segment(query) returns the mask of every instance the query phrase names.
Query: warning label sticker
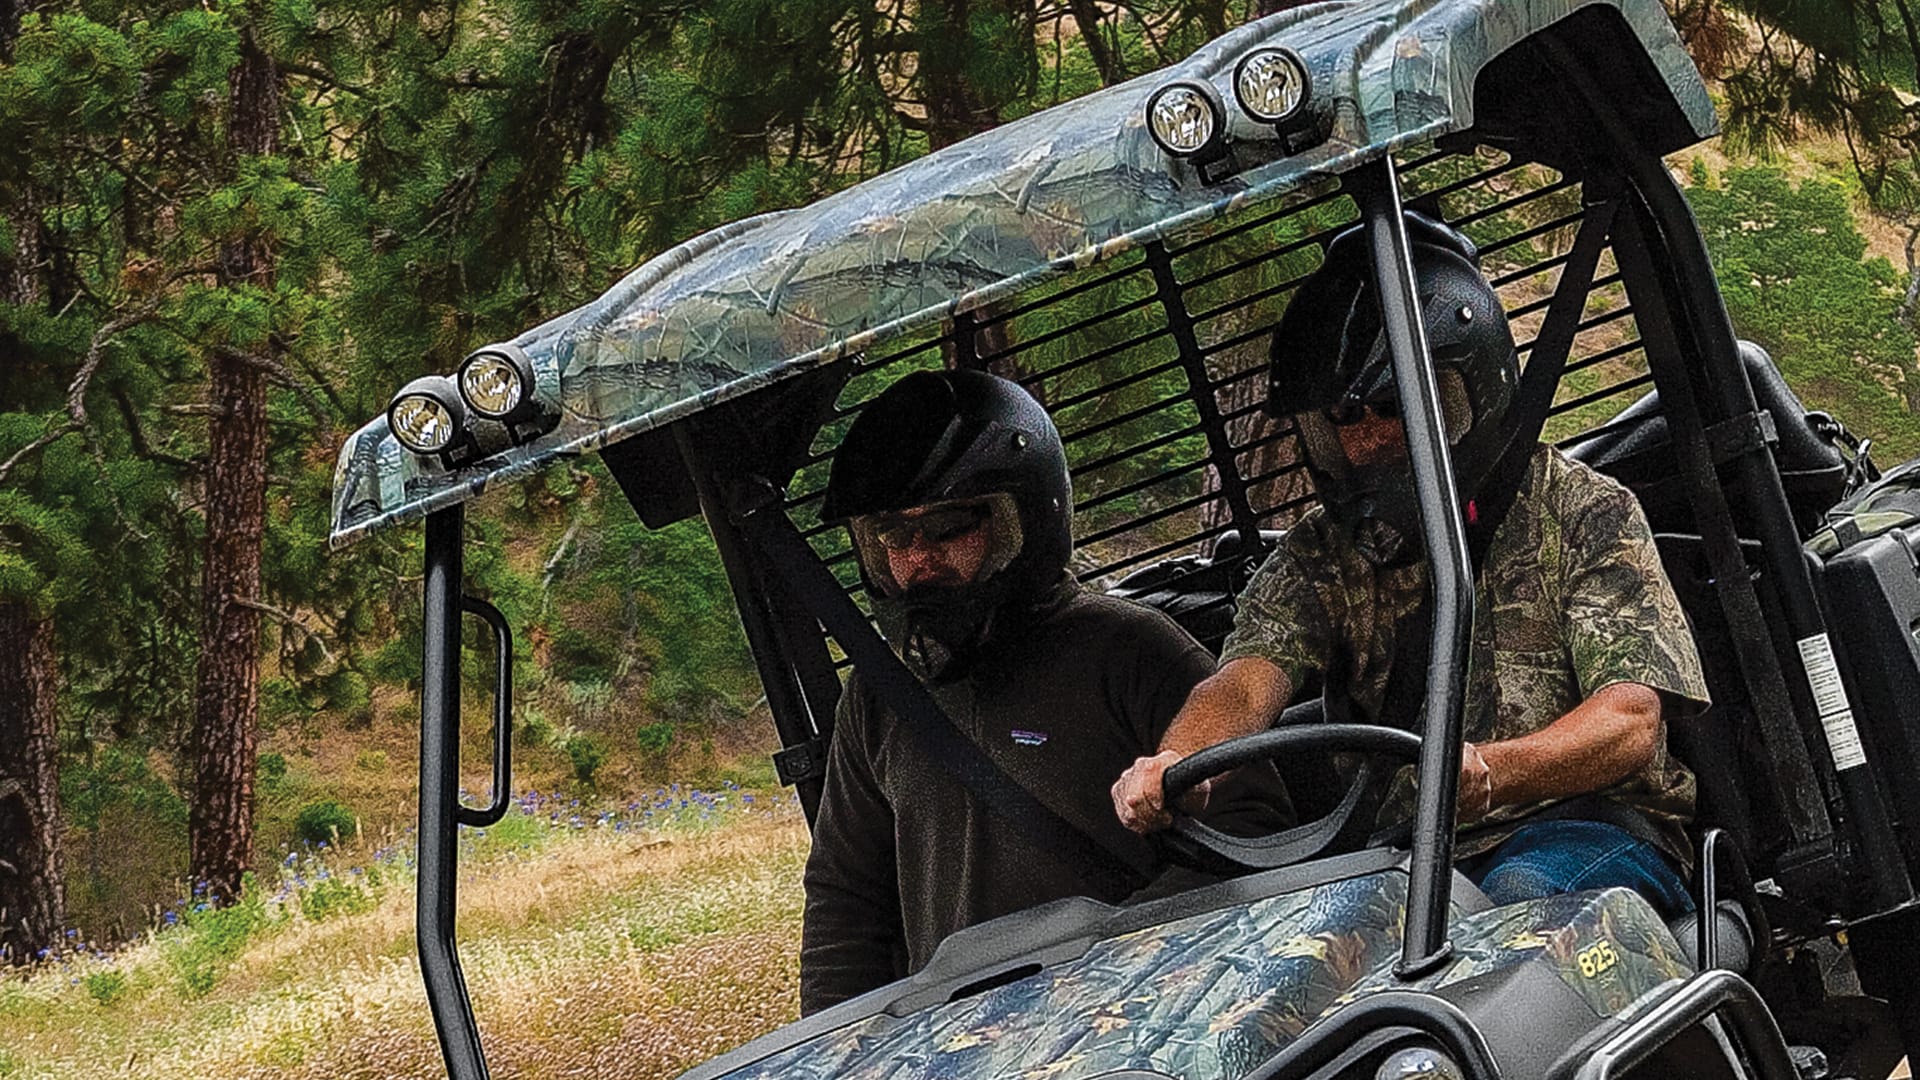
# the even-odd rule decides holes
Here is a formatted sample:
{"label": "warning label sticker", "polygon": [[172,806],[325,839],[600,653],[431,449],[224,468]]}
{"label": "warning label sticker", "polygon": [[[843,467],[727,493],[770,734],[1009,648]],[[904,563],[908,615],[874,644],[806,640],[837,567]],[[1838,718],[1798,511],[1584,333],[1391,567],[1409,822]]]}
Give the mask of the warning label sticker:
{"label": "warning label sticker", "polygon": [[1866,764],[1866,758],[1828,637],[1825,633],[1799,640],[1797,644],[1817,711],[1826,734],[1831,754],[1837,769],[1843,770]]}

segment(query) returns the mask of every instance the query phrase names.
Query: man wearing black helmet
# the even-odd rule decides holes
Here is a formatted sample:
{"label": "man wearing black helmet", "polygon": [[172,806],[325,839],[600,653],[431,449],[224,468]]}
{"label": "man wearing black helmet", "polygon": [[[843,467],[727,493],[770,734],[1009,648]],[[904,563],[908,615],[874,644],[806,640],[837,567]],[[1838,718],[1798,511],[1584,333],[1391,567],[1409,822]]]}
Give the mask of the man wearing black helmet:
{"label": "man wearing black helmet", "polygon": [[[801,961],[801,1011],[808,1014],[919,970],[948,933],[990,918],[1075,894],[1118,903],[1145,889],[1169,885],[1151,846],[1119,826],[1108,807],[1106,784],[1127,763],[1154,748],[1191,687],[1212,669],[1209,656],[1167,617],[1142,605],[1081,591],[1069,572],[1072,495],[1062,442],[1045,410],[1016,384],[981,372],[944,371],[905,375],[864,409],[835,455],[822,517],[847,524],[882,634],[949,723],[978,753],[955,754],[896,700],[884,700],[872,675],[856,669],[842,696],[808,865]],[[1270,768],[1244,770],[1221,785],[1211,821],[1219,827],[1261,834],[1285,826],[1292,818],[1276,774]],[[981,769],[997,771],[1021,799],[982,797]],[[1050,835],[1031,818],[1048,815],[1064,824]]]}
{"label": "man wearing black helmet", "polygon": [[[1408,214],[1417,283],[1475,568],[1475,613],[1467,676],[1456,854],[1461,869],[1498,903],[1612,885],[1634,887],[1671,914],[1690,907],[1683,883],[1694,779],[1666,750],[1665,718],[1707,701],[1698,658],[1639,505],[1626,489],[1548,447],[1520,442],[1511,411],[1519,367],[1504,310],[1480,272],[1472,242],[1442,223]],[[1370,262],[1358,228],[1333,240],[1322,268],[1302,286],[1275,335],[1269,409],[1295,420],[1322,505],[1302,519],[1247,586],[1217,672],[1198,686],[1152,756],[1140,759],[1112,786],[1116,814],[1142,833],[1167,824],[1160,777],[1167,765],[1202,747],[1269,726],[1312,671],[1325,674],[1327,708],[1350,719],[1410,726],[1418,713],[1428,632],[1427,566]],[[1383,825],[1412,818],[1411,769],[1395,779],[1381,817]]]}

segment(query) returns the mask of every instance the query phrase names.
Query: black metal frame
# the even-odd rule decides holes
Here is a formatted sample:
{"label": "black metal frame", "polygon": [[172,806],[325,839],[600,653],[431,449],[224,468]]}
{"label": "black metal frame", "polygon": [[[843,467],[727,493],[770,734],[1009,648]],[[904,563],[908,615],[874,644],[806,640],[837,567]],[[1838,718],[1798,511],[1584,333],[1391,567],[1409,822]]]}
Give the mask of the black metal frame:
{"label": "black metal frame", "polygon": [[[1299,275],[1208,302],[1210,287],[1319,246],[1356,219],[1367,222],[1428,550],[1435,551],[1433,625],[1423,718],[1422,783],[1416,809],[1407,930],[1397,973],[1414,979],[1446,961],[1452,834],[1473,580],[1402,219],[1402,178],[1459,158],[1464,141],[1409,162],[1366,165],[1330,186],[1190,241],[1159,243],[1013,306],[958,313],[944,333],[850,362],[855,382],[892,364],[939,362],[994,369],[1109,323],[1120,338],[1023,375],[1060,412],[1078,411],[1065,441],[1110,440],[1099,452],[1076,452],[1077,512],[1098,522],[1081,540],[1101,550],[1083,578],[1097,579],[1237,533],[1242,560],[1259,558],[1261,531],[1304,505],[1302,496],[1263,503],[1257,490],[1298,470],[1297,462],[1256,476],[1242,461],[1295,435],[1287,425],[1247,432],[1258,406],[1228,404],[1265,365],[1229,358],[1259,350]],[[1619,271],[1585,288],[1624,284],[1628,302],[1549,336],[1554,350],[1631,315],[1639,338],[1569,357],[1568,374],[1646,354],[1646,370],[1559,403],[1555,415],[1652,385],[1660,391],[1678,464],[1691,483],[1698,522],[1792,835],[1792,847],[1771,870],[1788,888],[1853,917],[1911,903],[1914,889],[1891,833],[1884,798],[1869,768],[1835,770],[1804,679],[1768,624],[1744,559],[1726,488],[1755,512],[1765,573],[1793,641],[1824,633],[1824,623],[1764,430],[1692,213],[1660,160],[1640,152],[1574,56],[1548,41],[1610,150],[1605,171],[1626,170],[1611,245]],[[456,825],[496,822],[507,807],[511,636],[497,610],[460,594],[462,513],[458,507],[427,519],[418,929],[423,971],[451,1077],[472,1080],[488,1075],[453,941]],[[813,820],[840,685],[818,618],[799,605],[733,517],[721,476],[734,432],[717,417],[697,417],[671,430],[726,569],[783,746],[780,765]],[[485,811],[458,803],[459,614],[466,609],[488,620],[498,645],[493,802]],[[1752,988],[1714,977],[1661,1006],[1608,1060],[1630,1064],[1647,1039],[1721,1009],[1738,1028]],[[852,593],[851,555],[837,531],[811,520],[831,446],[805,458],[796,492],[779,504]],[[1481,245],[1490,254],[1550,240],[1548,256],[1493,278],[1497,288],[1568,263],[1557,236],[1583,220],[1578,211],[1543,220]],[[1582,168],[1565,171],[1454,218],[1467,225],[1580,186]],[[1423,209],[1540,165],[1514,157],[1415,193]],[[1192,438],[1205,448],[1198,458],[1119,484],[1099,479],[1118,463],[1172,450]],[[1050,307],[1111,287],[1121,295],[1111,306],[1063,327],[1045,322]],[[1103,412],[1104,399],[1177,372],[1183,392]],[[1057,388],[1118,357],[1167,348],[1106,381],[1061,395]],[[1356,215],[1291,234],[1283,227],[1310,211],[1332,218],[1340,200],[1352,199]],[[1263,229],[1277,238],[1251,256],[1220,266],[1216,256]],[[1452,1020],[1422,1006],[1416,1028],[1449,1042]],[[844,421],[864,404],[863,390],[850,385],[831,421]],[[1333,1017],[1349,1035],[1374,1014],[1355,1005]],[[1224,512],[1195,532],[1180,522],[1216,502]],[[1848,896],[1845,885],[1871,880],[1871,897]],[[1755,438],[1717,438],[1745,424]],[[1381,1018],[1401,1007],[1384,994]],[[1029,320],[1040,330],[1014,340]]]}
{"label": "black metal frame", "polygon": [[[1838,770],[1831,753],[1809,754],[1808,747],[1829,749],[1807,678],[1787,679],[1781,643],[1771,634],[1749,576],[1718,469],[1724,468],[1753,513],[1765,566],[1792,642],[1825,637],[1825,621],[1770,445],[1763,436],[1731,441],[1716,455],[1708,433],[1742,424],[1763,433],[1763,423],[1699,228],[1677,184],[1661,159],[1633,151],[1634,141],[1617,114],[1605,108],[1600,90],[1566,45],[1547,43],[1627,172],[1631,192],[1614,250],[1634,305],[1655,382],[1669,410],[1699,422],[1668,425],[1677,456],[1693,487],[1700,527],[1740,663],[1751,685],[1769,755],[1781,767],[1775,777],[1788,801],[1796,849],[1780,867],[1799,889],[1853,914],[1867,914],[1912,901],[1915,892],[1894,835],[1884,796],[1868,764]],[[1799,777],[1813,777],[1828,794],[1826,807],[1810,801]],[[1853,881],[1871,881],[1873,894],[1864,905],[1848,892]],[[1836,855],[1849,873],[1834,874]]]}
{"label": "black metal frame", "polygon": [[1417,979],[1446,961],[1451,954],[1447,931],[1467,657],[1473,617],[1472,571],[1433,362],[1420,310],[1397,173],[1388,159],[1356,176],[1390,351],[1428,560],[1433,613],[1421,729],[1423,742],[1419,764],[1407,919],[1402,960],[1395,970],[1402,979]]}
{"label": "black metal frame", "polygon": [[1730,1028],[1747,1060],[1749,1074],[1760,1080],[1797,1080],[1798,1075],[1777,1025],[1758,991],[1740,975],[1723,969],[1703,971],[1675,987],[1673,991],[1594,1046],[1580,1047],[1585,1059],[1572,1075],[1579,1080],[1605,1080],[1627,1074],[1680,1034],[1717,1017]]}
{"label": "black metal frame", "polygon": [[[422,725],[416,907],[416,939],[423,979],[450,1080],[485,1080],[489,1075],[455,943],[458,826],[461,822],[458,773],[460,698],[460,618],[463,605],[463,506],[430,514],[426,522],[421,711]],[[508,790],[504,784],[496,789],[495,802]]]}

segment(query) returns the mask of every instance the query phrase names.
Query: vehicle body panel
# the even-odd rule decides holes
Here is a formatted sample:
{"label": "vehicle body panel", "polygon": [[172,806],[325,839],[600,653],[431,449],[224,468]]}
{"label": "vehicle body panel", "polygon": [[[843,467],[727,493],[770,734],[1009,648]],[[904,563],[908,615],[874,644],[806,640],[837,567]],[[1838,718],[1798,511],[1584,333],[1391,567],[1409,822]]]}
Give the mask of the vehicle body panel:
{"label": "vehicle body panel", "polygon": [[1451,936],[1455,954],[1442,968],[1414,981],[1395,976],[1406,912],[1407,876],[1392,870],[1331,881],[1247,904],[1201,913],[1092,943],[1084,954],[1012,983],[896,1018],[883,1011],[782,1049],[779,1033],[699,1069],[688,1077],[766,1080],[1039,1077],[1080,1080],[1131,1068],[1177,1076],[1239,1077],[1275,1055],[1322,1015],[1368,995],[1391,990],[1433,990],[1520,965],[1542,963],[1574,990],[1598,1018],[1620,1015],[1654,988],[1692,972],[1665,925],[1641,897],[1625,889],[1568,895],[1465,914],[1456,904]]}

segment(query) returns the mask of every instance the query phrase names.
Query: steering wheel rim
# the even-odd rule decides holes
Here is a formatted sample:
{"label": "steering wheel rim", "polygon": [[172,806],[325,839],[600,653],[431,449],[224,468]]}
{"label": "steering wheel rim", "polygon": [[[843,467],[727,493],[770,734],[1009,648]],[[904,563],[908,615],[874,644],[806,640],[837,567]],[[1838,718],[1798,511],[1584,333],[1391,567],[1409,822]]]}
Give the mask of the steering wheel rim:
{"label": "steering wheel rim", "polygon": [[[1315,857],[1343,838],[1353,835],[1356,816],[1370,829],[1383,788],[1375,782],[1374,755],[1418,761],[1422,738],[1400,729],[1377,725],[1342,723],[1287,723],[1272,729],[1229,740],[1197,752],[1168,767],[1162,777],[1164,803],[1174,815],[1173,827],[1160,835],[1168,857],[1183,864],[1216,873],[1235,873],[1279,868]],[[1307,750],[1369,754],[1338,805],[1323,817],[1281,832],[1254,838],[1234,837],[1177,811],[1177,800],[1205,779],[1249,763],[1269,759],[1281,753]]]}
{"label": "steering wheel rim", "polygon": [[1338,723],[1317,723],[1281,726],[1226,741],[1191,754],[1165,769],[1162,779],[1164,802],[1169,808],[1202,781],[1249,763],[1276,757],[1280,751],[1313,751],[1379,754],[1417,761],[1422,741],[1418,735],[1400,729],[1370,724]]}

